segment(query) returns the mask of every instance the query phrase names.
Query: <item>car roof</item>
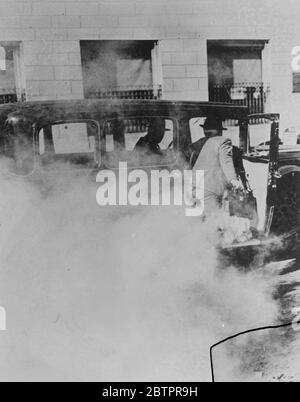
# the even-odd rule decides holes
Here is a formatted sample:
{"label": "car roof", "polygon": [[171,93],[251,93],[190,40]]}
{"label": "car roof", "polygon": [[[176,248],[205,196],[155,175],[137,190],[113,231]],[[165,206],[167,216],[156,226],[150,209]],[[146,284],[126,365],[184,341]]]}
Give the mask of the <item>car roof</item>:
{"label": "car roof", "polygon": [[213,116],[223,119],[247,119],[248,109],[246,106],[238,106],[231,104],[209,102],[187,101],[151,100],[133,100],[111,99],[79,99],[77,100],[59,100],[22,102],[11,104],[6,104],[0,105],[0,121],[7,117],[24,118],[30,121],[50,121],[64,119],[75,119],[104,118],[108,116],[116,116],[124,114],[129,115],[153,115],[157,114],[175,117],[184,114],[197,117]]}

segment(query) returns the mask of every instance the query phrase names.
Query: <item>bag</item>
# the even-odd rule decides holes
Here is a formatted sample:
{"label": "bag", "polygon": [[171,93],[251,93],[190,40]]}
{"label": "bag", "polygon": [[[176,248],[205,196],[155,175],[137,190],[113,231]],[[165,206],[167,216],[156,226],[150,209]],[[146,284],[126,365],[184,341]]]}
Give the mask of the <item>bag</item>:
{"label": "bag", "polygon": [[250,220],[256,220],[257,216],[257,203],[256,199],[253,195],[253,191],[240,190],[236,190],[230,189],[228,192],[229,212],[230,216],[235,216],[249,219]]}

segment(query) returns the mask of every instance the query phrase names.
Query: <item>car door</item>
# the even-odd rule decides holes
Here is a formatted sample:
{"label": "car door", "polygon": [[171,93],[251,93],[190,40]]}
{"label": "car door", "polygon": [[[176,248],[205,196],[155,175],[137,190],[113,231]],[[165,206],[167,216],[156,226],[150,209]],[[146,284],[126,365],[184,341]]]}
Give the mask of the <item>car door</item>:
{"label": "car door", "polygon": [[245,170],[250,186],[253,190],[253,194],[257,199],[258,221],[258,225],[257,229],[267,235],[269,234],[276,201],[276,187],[278,176],[278,153],[280,140],[279,135],[279,114],[256,114],[254,115],[249,115],[247,137],[248,135],[247,145],[243,155]]}

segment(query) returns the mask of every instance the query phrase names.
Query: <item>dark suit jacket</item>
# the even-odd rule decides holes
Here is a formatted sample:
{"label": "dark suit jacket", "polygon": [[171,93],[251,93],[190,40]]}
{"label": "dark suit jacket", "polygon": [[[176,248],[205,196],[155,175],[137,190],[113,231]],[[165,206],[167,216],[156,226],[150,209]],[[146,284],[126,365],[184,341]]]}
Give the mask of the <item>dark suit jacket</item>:
{"label": "dark suit jacket", "polygon": [[145,136],[140,138],[137,142],[134,148],[135,151],[138,151],[143,153],[152,154],[150,153],[158,154],[162,154],[161,150],[158,144],[151,142],[148,136],[147,135]]}
{"label": "dark suit jacket", "polygon": [[204,187],[205,197],[209,196],[209,194],[221,197],[230,181],[237,178],[233,162],[232,153],[232,143],[230,139],[220,136],[216,136],[208,139],[204,145],[194,165],[193,170],[204,170]]}

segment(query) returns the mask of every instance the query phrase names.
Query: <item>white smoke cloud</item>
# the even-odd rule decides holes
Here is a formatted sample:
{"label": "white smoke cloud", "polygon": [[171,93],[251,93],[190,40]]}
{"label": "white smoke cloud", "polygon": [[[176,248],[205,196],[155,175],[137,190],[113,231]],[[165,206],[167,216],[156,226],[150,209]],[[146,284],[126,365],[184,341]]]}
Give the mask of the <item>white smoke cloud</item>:
{"label": "white smoke cloud", "polygon": [[[95,198],[97,188],[93,178],[85,172],[60,165],[25,179],[2,174],[0,178],[1,197],[0,202],[0,305],[5,307],[7,314],[7,331],[0,334],[0,379],[20,380],[165,381],[199,381],[210,380],[209,345],[235,332],[275,321],[278,312],[265,279],[256,272],[243,273],[234,268],[218,269],[212,222],[204,224],[196,218],[187,218],[179,207],[99,207]],[[221,358],[228,371],[228,362],[240,364],[238,352]]]}

